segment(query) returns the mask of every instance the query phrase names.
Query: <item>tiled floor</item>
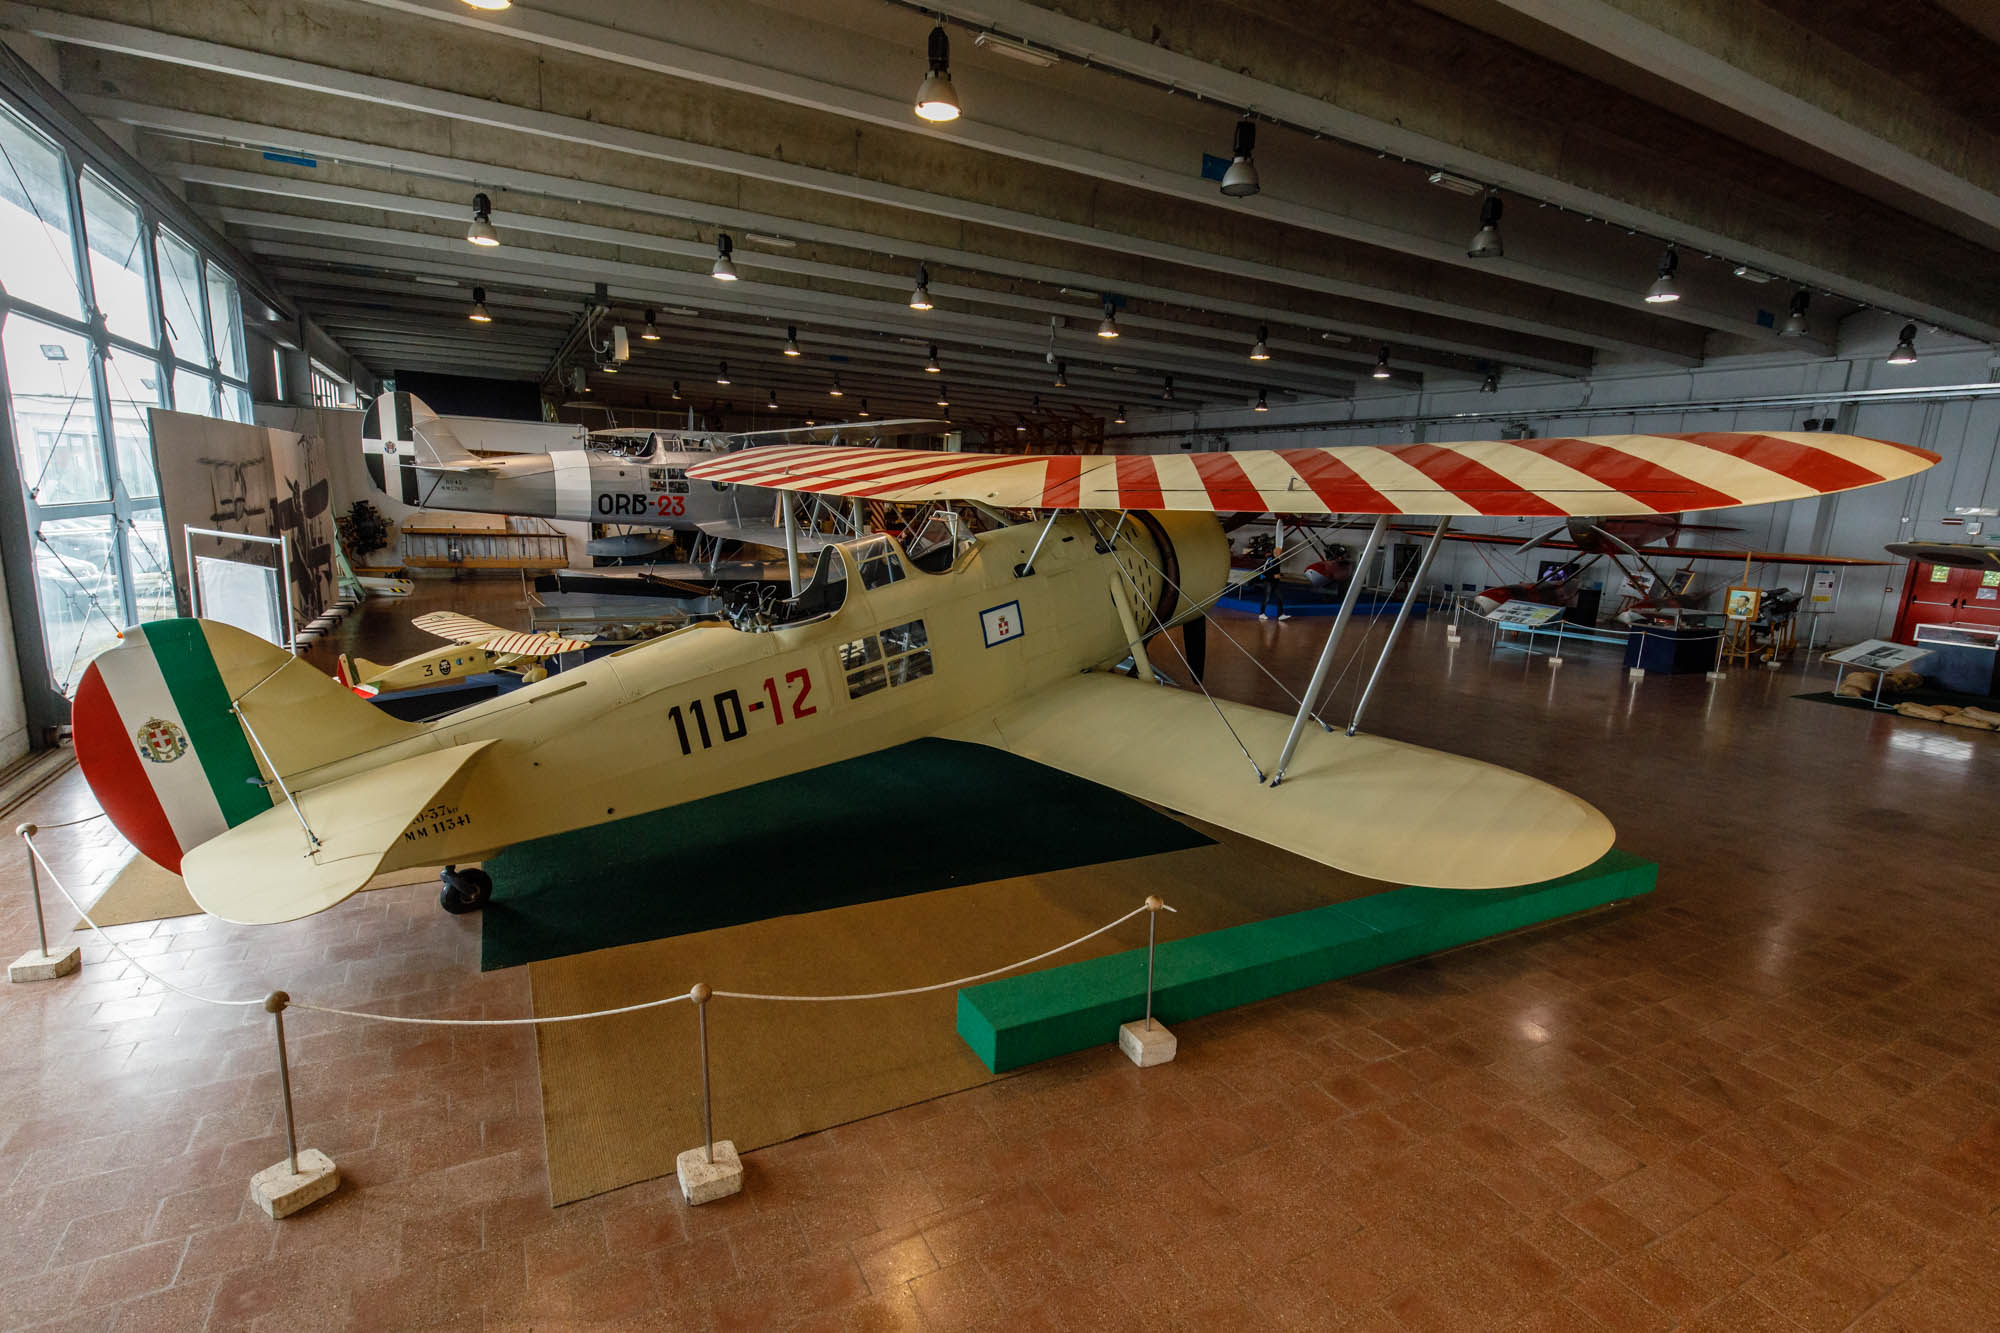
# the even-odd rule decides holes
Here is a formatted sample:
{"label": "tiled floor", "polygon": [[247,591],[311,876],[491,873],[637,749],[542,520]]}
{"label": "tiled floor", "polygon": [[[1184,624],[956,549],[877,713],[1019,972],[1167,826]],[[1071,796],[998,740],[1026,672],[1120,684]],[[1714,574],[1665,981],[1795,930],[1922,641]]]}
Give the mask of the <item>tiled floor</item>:
{"label": "tiled floor", "polygon": [[[2000,1327],[2000,882],[1991,853],[2000,739],[1796,702],[1796,672],[1628,681],[1604,650],[1570,650],[1566,667],[1489,652],[1477,633],[1454,652],[1435,624],[1414,631],[1397,690],[1372,704],[1370,728],[1533,770],[1591,797],[1617,822],[1623,844],[1664,864],[1658,893],[1623,909],[1184,1026],[1177,1062],[1142,1073],[1108,1047],[969,1092],[752,1154],[743,1196],[690,1211],[663,1180],[553,1211],[545,1200],[533,1042],[522,1031],[370,1026],[295,1011],[290,1022],[302,1141],[333,1153],[349,1182],[332,1201],[277,1224],[248,1202],[247,1177],[283,1153],[270,1020],[260,1009],[220,1010],[160,992],[93,942],[79,977],[0,989],[0,1323],[84,1329],[742,1328],[1967,1329]],[[475,921],[444,916],[424,888],[373,892],[294,926],[246,930],[189,919],[117,932],[149,965],[201,990],[257,996],[269,985],[413,1013],[512,1017],[528,1010],[523,973],[478,974]],[[46,854],[76,883],[102,882],[124,853],[100,822],[45,834]],[[1326,622],[1225,622],[1289,679],[1302,678]],[[0,928],[9,955],[32,944],[18,842],[6,842]],[[1220,692],[1276,703],[1269,685],[1217,637],[1210,658]],[[74,777],[39,795],[26,815],[49,824],[91,809]]]}

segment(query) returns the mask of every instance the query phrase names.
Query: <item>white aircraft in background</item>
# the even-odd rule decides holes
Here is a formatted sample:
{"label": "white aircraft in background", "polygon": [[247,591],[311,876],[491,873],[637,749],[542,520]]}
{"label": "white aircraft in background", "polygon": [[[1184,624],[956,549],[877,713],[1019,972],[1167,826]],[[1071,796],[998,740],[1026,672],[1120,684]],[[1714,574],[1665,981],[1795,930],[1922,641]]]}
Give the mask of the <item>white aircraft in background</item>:
{"label": "white aircraft in background", "polygon": [[[415,395],[399,391],[378,397],[364,419],[363,451],[370,479],[380,491],[410,506],[675,530],[695,538],[744,541],[781,548],[785,543],[780,493],[769,489],[688,479],[686,468],[746,446],[785,444],[865,444],[878,440],[944,434],[952,428],[947,421],[920,419],[854,422],[737,434],[686,430],[607,430],[590,432],[579,447],[532,454],[476,454],[464,447],[450,427]],[[808,522],[798,534],[800,549],[812,550],[827,540]]]}

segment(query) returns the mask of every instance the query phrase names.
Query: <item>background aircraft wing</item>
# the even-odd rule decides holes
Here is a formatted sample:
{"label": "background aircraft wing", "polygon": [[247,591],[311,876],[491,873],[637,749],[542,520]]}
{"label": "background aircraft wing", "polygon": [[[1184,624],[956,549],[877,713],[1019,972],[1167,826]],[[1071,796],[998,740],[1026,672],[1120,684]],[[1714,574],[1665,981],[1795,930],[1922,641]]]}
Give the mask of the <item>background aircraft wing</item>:
{"label": "background aircraft wing", "polygon": [[1350,737],[1309,726],[1281,786],[1259,785],[1232,737],[1215,715],[1217,706],[1248,748],[1268,765],[1279,751],[1292,719],[1277,713],[1119,676],[1087,672],[947,732],[948,738],[988,744],[1352,873],[1399,884],[1452,889],[1491,889],[1540,882],[1586,867],[1612,847],[1613,827],[1593,806],[1545,782],[1486,763],[1365,734]]}
{"label": "background aircraft wing", "polygon": [[[1784,564],[1826,567],[1843,566],[1885,566],[1893,562],[1857,557],[1721,548],[1699,548],[1653,544],[1636,547],[1641,555],[1667,563],[1677,560],[1721,561],[1741,564],[1747,558],[1758,564]],[[1520,545],[1519,536],[1509,534],[1447,531],[1444,539],[1516,547]],[[1574,551],[1584,549],[1570,540],[1549,540],[1536,543],[1533,549]],[[1430,529],[1398,526],[1396,531],[1429,537]]]}
{"label": "background aircraft wing", "polygon": [[689,468],[690,476],[716,481],[902,502],[972,500],[1002,508],[1171,510],[1535,517],[1652,515],[1716,509],[1813,497],[1906,477],[1936,464],[1938,454],[1895,443],[1824,433],[1703,433],[1680,435],[1630,435],[1151,455],[1003,455],[794,446],[739,451]]}
{"label": "background aircraft wing", "polygon": [[918,436],[941,435],[954,429],[950,422],[937,419],[892,419],[839,422],[822,425],[741,433],[729,438],[743,446],[766,446],[784,444],[829,443],[864,444],[869,440]]}
{"label": "background aircraft wing", "polygon": [[417,616],[410,622],[417,628],[452,642],[480,647],[497,654],[542,658],[588,647],[588,641],[556,637],[548,634],[511,631],[457,612],[439,611]]}
{"label": "background aircraft wing", "polygon": [[[697,522],[696,527],[706,535],[724,540],[745,542],[783,550],[785,546],[785,535],[782,528],[772,525],[743,524],[724,520]],[[815,552],[833,539],[817,533],[801,531],[796,538],[801,552]]]}

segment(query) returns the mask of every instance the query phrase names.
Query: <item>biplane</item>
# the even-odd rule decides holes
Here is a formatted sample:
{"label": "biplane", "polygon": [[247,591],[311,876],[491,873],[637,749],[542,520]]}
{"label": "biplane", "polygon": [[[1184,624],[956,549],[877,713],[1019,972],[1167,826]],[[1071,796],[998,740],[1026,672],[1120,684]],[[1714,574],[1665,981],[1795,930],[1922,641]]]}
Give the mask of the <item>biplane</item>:
{"label": "biplane", "polygon": [[822,547],[803,590],[723,622],[700,623],[424,724],[386,717],[306,663],[227,625],[184,619],[142,625],[90,666],[75,697],[73,728],[80,766],[115,825],[151,859],[180,873],[204,910],[235,922],[281,922],[335,905],[385,868],[446,864],[441,905],[462,912],[485,902],[492,883],[464,865],[512,844],[725,793],[927,736],[995,746],[1352,873],[1398,883],[1471,890],[1542,881],[1587,866],[1612,845],[1611,824],[1584,800],[1519,772],[1357,731],[1359,708],[1344,734],[1317,716],[1358,578],[1291,716],[1161,684],[1147,651],[1171,651],[1168,628],[1195,623],[1228,582],[1221,512],[1373,515],[1356,567],[1364,567],[1394,517],[1433,516],[1427,562],[1456,516],[1655,515],[1798,499],[1909,477],[1939,456],[1895,443],[1813,433],[1644,436],[1319,448],[1170,455],[1009,456],[805,445],[747,449],[693,464],[689,479],[843,498],[962,507],[1001,522],[983,533],[940,522],[909,540],[871,535]]}
{"label": "biplane", "polygon": [[[612,429],[582,433],[578,447],[542,453],[478,454],[465,447],[451,427],[414,394],[394,392],[381,395],[368,409],[363,427],[363,458],[375,488],[413,507],[537,517],[679,532],[693,537],[781,546],[787,522],[799,529],[796,515],[781,512],[778,495],[725,482],[694,481],[687,472],[692,465],[741,448],[792,442],[854,442],[941,434],[951,429],[949,422],[925,419],[872,420],[746,433],[675,430]],[[793,540],[810,551],[822,542],[808,522]],[[854,531],[850,515],[841,515],[850,534]]]}
{"label": "biplane", "polygon": [[455,646],[416,654],[388,666],[380,665],[342,653],[336,659],[336,679],[363,697],[399,690],[439,685],[483,672],[518,671],[529,684],[547,677],[546,659],[590,647],[589,641],[547,633],[514,632],[456,612],[438,611],[414,617],[412,625]]}

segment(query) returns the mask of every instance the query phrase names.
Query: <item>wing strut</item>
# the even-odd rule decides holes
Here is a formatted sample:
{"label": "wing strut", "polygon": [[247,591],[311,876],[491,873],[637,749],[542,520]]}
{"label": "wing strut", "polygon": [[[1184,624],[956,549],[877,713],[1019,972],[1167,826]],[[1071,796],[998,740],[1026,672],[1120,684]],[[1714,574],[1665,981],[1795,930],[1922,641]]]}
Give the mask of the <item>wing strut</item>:
{"label": "wing strut", "polygon": [[1280,753],[1269,784],[1274,788],[1282,783],[1286,768],[1293,756],[1313,707],[1323,688],[1340,640],[1358,602],[1365,571],[1376,549],[1380,546],[1389,521],[1389,515],[1377,516],[1363,543],[1334,622]]}
{"label": "wing strut", "polygon": [[1412,604],[1450,523],[1450,516],[1441,516],[1413,574],[1387,638],[1361,694],[1346,730],[1347,736],[1354,736],[1371,694],[1379,680],[1410,612]]}
{"label": "wing strut", "polygon": [[780,492],[780,504],[783,514],[783,525],[790,592],[791,597],[796,598],[803,593],[799,546],[798,522],[795,510],[795,496],[791,491]]}

